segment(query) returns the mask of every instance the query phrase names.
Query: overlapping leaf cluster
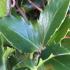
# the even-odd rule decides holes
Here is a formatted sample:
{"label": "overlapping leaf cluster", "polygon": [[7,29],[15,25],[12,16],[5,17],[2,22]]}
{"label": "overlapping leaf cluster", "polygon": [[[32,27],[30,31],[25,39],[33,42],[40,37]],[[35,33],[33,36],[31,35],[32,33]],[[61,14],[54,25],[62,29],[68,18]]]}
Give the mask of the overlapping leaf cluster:
{"label": "overlapping leaf cluster", "polygon": [[[70,37],[69,39],[70,33],[70,19],[69,12],[68,14],[70,0],[48,0],[48,4],[46,5],[44,9],[40,14],[40,16],[36,23],[34,22],[36,24],[32,24],[33,22],[31,24],[30,19],[28,23],[24,19],[23,17],[16,17],[11,14],[10,16],[7,16],[0,18],[0,70],[26,70],[24,69],[31,70],[69,70],[70,68]],[[4,10],[1,9],[0,11],[0,15],[3,16],[7,14],[3,13],[6,8],[3,8]],[[0,3],[3,1],[1,0],[0,2]],[[34,54],[37,53],[36,55]],[[0,5],[1,8],[1,4]],[[39,56],[41,57],[38,57]]]}

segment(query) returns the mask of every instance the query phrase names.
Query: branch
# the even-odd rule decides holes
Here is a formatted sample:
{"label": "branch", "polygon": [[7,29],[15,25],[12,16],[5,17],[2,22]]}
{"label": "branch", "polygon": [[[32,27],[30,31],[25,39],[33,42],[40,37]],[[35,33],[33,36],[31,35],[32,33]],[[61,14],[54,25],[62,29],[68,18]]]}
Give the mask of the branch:
{"label": "branch", "polygon": [[26,18],[25,10],[21,8],[18,6],[18,1],[17,3],[16,1],[15,6],[17,9],[17,10],[26,21],[28,21],[27,16]]}
{"label": "branch", "polygon": [[65,38],[69,38],[70,40],[70,36],[65,36]]}
{"label": "branch", "polygon": [[43,10],[35,4],[30,0],[27,1],[34,7],[41,12]]}

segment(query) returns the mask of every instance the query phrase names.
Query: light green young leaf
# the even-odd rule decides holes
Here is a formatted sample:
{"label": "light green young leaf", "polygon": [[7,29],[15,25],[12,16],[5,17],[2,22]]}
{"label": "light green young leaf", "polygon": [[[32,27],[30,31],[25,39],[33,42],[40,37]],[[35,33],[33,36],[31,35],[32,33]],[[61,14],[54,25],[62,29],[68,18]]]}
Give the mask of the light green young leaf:
{"label": "light green young leaf", "polygon": [[7,10],[8,12],[7,7],[7,1],[10,1],[8,0],[0,0],[0,17],[3,17],[7,15]]}

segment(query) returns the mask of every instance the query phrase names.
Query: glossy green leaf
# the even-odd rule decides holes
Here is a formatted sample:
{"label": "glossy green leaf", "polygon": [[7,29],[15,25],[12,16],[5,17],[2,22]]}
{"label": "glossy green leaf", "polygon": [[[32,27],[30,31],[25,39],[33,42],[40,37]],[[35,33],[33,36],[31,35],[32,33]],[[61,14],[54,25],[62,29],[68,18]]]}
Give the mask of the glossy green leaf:
{"label": "glossy green leaf", "polygon": [[[66,17],[68,10],[68,8],[70,0],[48,0],[48,4],[45,8],[43,12],[41,12],[39,20],[39,22],[30,20],[32,22],[27,22],[21,17],[17,17],[18,15],[14,13],[13,9],[11,11],[15,14],[12,14],[16,16],[15,17],[11,15],[6,17],[4,17],[2,16],[6,16],[8,12],[9,14],[10,9],[9,2],[7,2],[11,0],[4,0],[2,1],[6,1],[2,3],[1,2],[2,0],[0,1],[0,17],[3,17],[3,18],[0,18],[0,34],[1,32],[0,41],[0,70],[69,70],[70,68],[70,39],[68,38],[64,38],[65,34],[66,36],[68,35],[69,37],[69,34],[66,35],[68,29],[70,25],[70,18],[68,16]],[[42,50],[41,55],[41,57],[40,54],[35,55],[35,57],[32,56],[34,56],[34,52]],[[38,61],[38,56],[40,56],[41,60],[40,58],[39,63],[37,66]],[[26,4],[26,0],[21,0],[22,3],[24,1],[25,6]],[[47,46],[46,47],[45,49],[40,48],[43,46]],[[34,0],[38,3],[40,3],[40,1],[36,0]],[[37,58],[37,60],[34,60],[34,58]],[[3,7],[5,8],[1,8],[1,6]],[[8,7],[6,6],[7,4],[8,6]],[[31,23],[33,22],[34,24]],[[61,45],[60,43],[61,40]],[[45,1],[47,0],[43,0]],[[21,6],[23,6],[22,4]],[[29,4],[28,6],[30,6]],[[6,4],[3,4],[4,3]]]}
{"label": "glossy green leaf", "polygon": [[[64,56],[59,56],[55,57],[55,56],[50,59],[47,61],[45,63],[43,67],[43,70],[70,70],[70,55],[62,55]],[[40,70],[39,68],[38,70]]]}
{"label": "glossy green leaf", "polygon": [[70,57],[70,50],[67,46],[61,45],[61,47],[58,43],[58,46],[56,43],[56,45],[49,47],[42,52],[41,56],[44,61],[40,64],[42,65],[38,65],[40,66],[38,70],[40,70],[40,69],[42,66],[43,64],[43,69],[46,70],[50,70],[48,69],[55,70],[69,70],[70,68],[70,61],[69,63]]}
{"label": "glossy green leaf", "polygon": [[40,40],[38,39],[40,39],[38,35],[38,32],[35,30],[33,28],[31,24],[27,24],[24,20],[17,18],[16,18],[12,16],[8,17],[6,17],[2,19],[0,19],[0,31],[2,32],[3,36],[4,38],[5,36],[5,40],[6,38],[8,42],[18,50],[21,52],[32,52],[39,48]]}
{"label": "glossy green leaf", "polygon": [[56,43],[61,42],[61,40],[65,37],[68,32],[68,31],[70,24],[70,17],[68,16],[67,16],[61,26],[60,26],[58,30],[56,30],[56,31],[51,37],[48,43],[48,45],[51,45]]}
{"label": "glossy green leaf", "polygon": [[69,4],[69,0],[51,0],[49,4],[45,7],[45,10],[41,13],[39,21],[41,25],[45,32],[43,33],[45,34],[44,37],[44,44],[46,44],[48,40],[49,40],[51,36],[56,30],[56,29],[60,28],[59,27],[62,23],[64,21],[67,10]]}
{"label": "glossy green leaf", "polygon": [[69,54],[70,54],[70,49],[67,48],[67,47],[57,44],[54,45],[49,47],[48,47],[44,50],[43,50],[41,55],[42,59],[45,59],[49,57],[51,53],[52,54],[56,56],[64,55]]}
{"label": "glossy green leaf", "polygon": [[66,46],[66,48],[70,49],[70,38],[66,38],[62,40],[61,45]]}

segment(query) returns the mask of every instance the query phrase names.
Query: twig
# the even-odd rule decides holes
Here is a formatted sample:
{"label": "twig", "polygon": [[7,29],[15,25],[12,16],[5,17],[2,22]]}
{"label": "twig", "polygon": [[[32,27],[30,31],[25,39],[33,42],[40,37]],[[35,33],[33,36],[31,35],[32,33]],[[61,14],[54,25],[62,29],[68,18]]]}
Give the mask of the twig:
{"label": "twig", "polygon": [[19,7],[17,2],[16,1],[15,7],[16,7],[18,11],[25,20],[28,21],[27,16],[26,18],[25,10],[23,10]]}
{"label": "twig", "polygon": [[41,12],[43,10],[35,4],[30,0],[27,1],[31,4],[32,4],[33,8],[34,7]]}
{"label": "twig", "polygon": [[70,40],[70,36],[65,36],[65,38],[69,38]]}

